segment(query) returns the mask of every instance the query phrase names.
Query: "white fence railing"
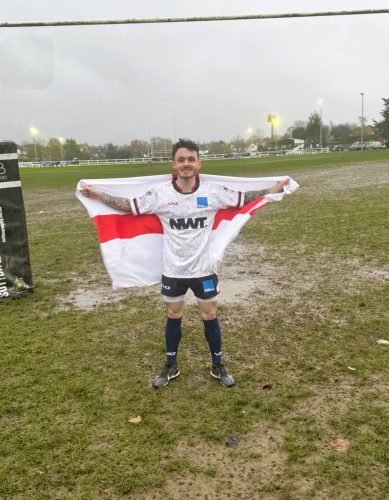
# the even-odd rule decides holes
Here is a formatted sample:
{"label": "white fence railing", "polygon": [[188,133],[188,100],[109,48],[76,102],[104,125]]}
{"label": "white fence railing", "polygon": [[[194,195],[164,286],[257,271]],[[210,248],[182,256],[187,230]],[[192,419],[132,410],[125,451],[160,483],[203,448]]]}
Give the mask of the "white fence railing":
{"label": "white fence railing", "polygon": [[[23,168],[40,167],[38,168],[51,167],[60,167],[79,165],[83,166],[94,165],[106,165],[129,164],[143,164],[150,165],[158,163],[169,163],[171,158],[163,157],[153,157],[152,160],[147,158],[113,159],[99,159],[70,161],[52,162],[48,161],[38,162],[19,162],[19,167]],[[218,160],[222,159],[235,160],[250,159],[273,156],[299,155],[329,153],[329,147],[325,148],[296,149],[288,150],[283,150],[263,151],[251,154],[250,156],[225,154],[200,155],[200,160]]]}

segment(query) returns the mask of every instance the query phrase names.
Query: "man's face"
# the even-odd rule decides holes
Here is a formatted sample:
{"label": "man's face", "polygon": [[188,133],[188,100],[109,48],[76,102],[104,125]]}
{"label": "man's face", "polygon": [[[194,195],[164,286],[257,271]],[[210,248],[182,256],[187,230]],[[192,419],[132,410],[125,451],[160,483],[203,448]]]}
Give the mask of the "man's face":
{"label": "man's face", "polygon": [[192,151],[185,148],[180,148],[176,152],[172,167],[176,169],[178,177],[184,180],[187,180],[193,178],[201,167],[201,163],[198,158],[198,155],[196,151]]}

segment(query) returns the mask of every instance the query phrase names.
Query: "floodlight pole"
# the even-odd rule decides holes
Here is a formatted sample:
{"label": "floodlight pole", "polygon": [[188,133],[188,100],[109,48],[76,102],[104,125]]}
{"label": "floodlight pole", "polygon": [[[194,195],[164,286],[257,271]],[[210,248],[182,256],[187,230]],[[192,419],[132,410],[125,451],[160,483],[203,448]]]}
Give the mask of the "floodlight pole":
{"label": "floodlight pole", "polygon": [[361,142],[363,145],[364,139],[364,93],[362,92],[360,93],[361,97],[362,112],[361,121]]}
{"label": "floodlight pole", "polygon": [[58,139],[60,143],[61,157],[61,158],[62,163],[64,159],[63,150],[63,138],[61,137]]}
{"label": "floodlight pole", "polygon": [[322,137],[323,135],[322,133],[323,131],[322,111],[322,102],[320,102],[320,149],[322,149],[323,145]]}
{"label": "floodlight pole", "polygon": [[177,142],[176,129],[175,115],[173,115],[173,126],[174,138],[174,142]]}
{"label": "floodlight pole", "polygon": [[323,146],[323,122],[322,117],[323,105],[323,101],[324,100],[320,99],[316,102],[319,104],[320,108],[320,118],[319,137],[319,144],[321,150]]}
{"label": "floodlight pole", "polygon": [[35,162],[37,162],[37,141],[36,139],[39,132],[38,131],[35,127],[30,127],[30,133],[33,139],[34,148],[35,156]]}

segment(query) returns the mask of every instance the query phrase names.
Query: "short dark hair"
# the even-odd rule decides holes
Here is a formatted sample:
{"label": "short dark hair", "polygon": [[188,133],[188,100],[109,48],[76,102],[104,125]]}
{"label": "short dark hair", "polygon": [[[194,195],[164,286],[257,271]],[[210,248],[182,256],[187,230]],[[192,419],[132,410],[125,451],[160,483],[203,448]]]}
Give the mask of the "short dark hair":
{"label": "short dark hair", "polygon": [[197,144],[193,141],[189,139],[183,138],[179,138],[178,142],[174,143],[172,147],[172,157],[173,161],[175,159],[175,155],[178,149],[182,148],[186,148],[190,151],[196,151],[199,158],[199,148]]}

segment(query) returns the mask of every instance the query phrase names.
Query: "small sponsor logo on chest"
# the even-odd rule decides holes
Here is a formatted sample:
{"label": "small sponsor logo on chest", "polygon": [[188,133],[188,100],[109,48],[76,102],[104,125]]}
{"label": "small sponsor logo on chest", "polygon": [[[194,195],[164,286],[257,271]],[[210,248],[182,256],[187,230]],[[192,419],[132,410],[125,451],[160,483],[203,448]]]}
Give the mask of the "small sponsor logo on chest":
{"label": "small sponsor logo on chest", "polygon": [[197,197],[197,208],[203,208],[208,207],[208,198],[206,197]]}

